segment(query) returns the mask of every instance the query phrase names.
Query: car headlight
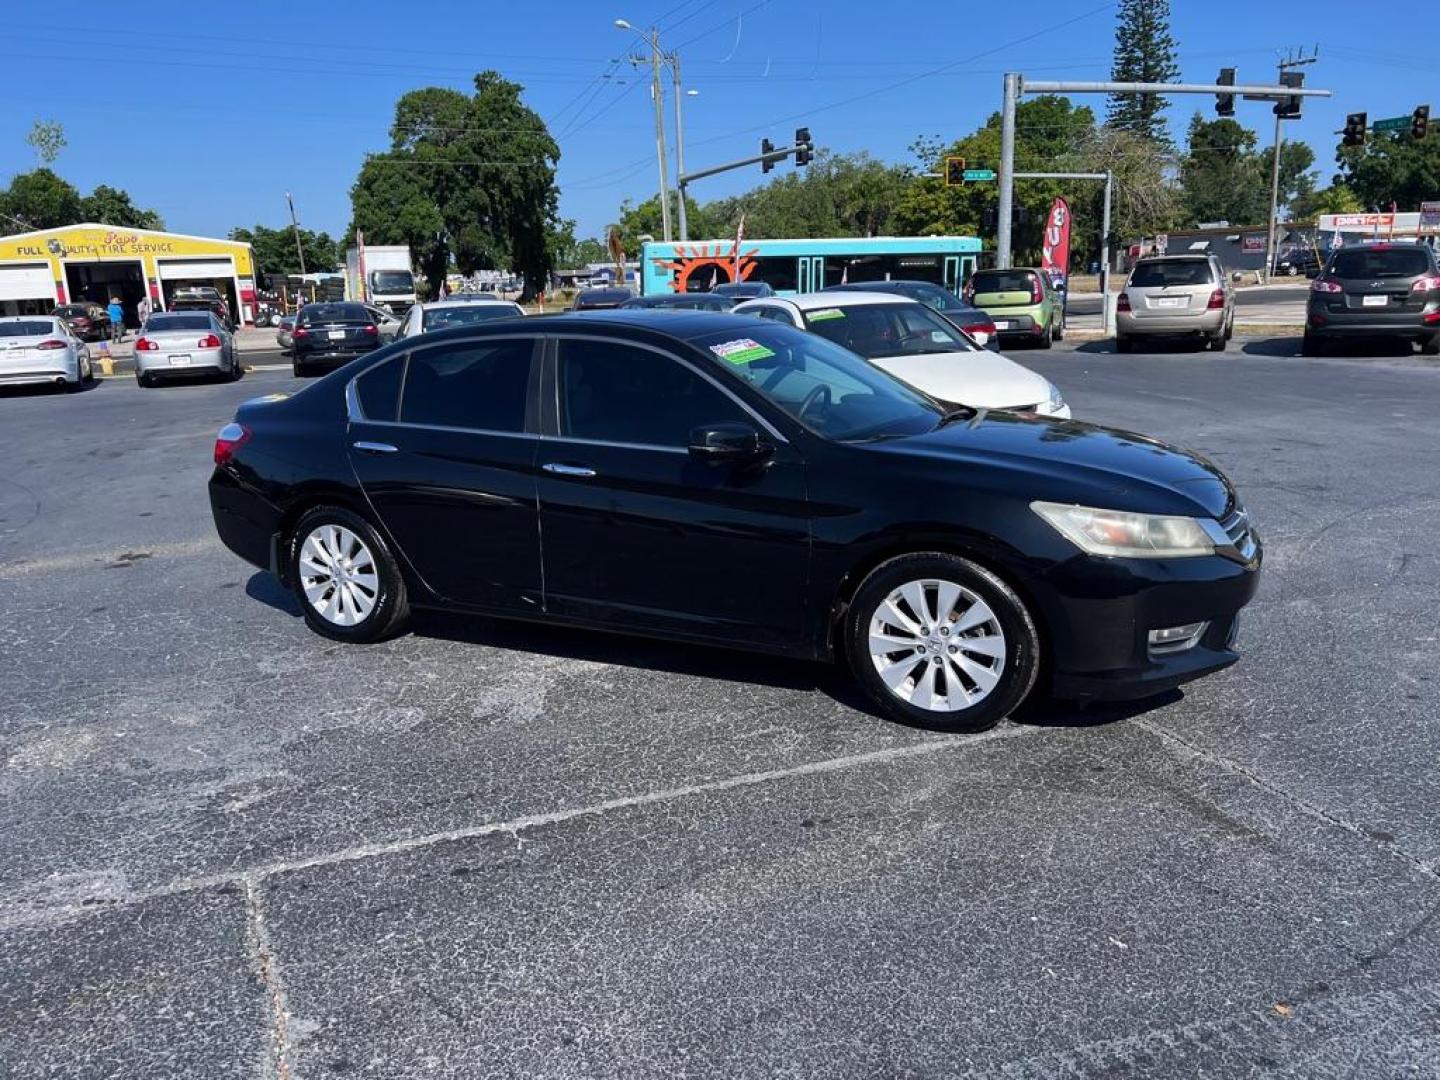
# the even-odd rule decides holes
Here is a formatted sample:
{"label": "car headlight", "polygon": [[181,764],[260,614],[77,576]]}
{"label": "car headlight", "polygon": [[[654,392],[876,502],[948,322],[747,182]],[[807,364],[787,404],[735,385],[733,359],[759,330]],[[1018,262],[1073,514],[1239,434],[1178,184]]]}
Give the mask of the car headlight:
{"label": "car headlight", "polygon": [[1110,557],[1141,558],[1168,558],[1201,556],[1214,554],[1218,542],[1222,545],[1229,542],[1217,523],[1191,517],[1146,514],[1037,501],[1031,503],[1031,509],[1074,544],[1091,555]]}
{"label": "car headlight", "polygon": [[1061,393],[1055,385],[1051,384],[1049,388],[1049,394],[1047,407],[1047,411],[1051,413],[1057,413],[1065,408],[1065,401]]}

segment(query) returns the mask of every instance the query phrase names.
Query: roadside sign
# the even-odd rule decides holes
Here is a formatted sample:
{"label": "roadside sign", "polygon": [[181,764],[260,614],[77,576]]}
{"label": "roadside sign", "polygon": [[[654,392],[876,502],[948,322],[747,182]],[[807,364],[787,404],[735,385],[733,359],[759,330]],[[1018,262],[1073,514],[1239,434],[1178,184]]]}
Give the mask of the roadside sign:
{"label": "roadside sign", "polygon": [[1372,131],[1377,132],[1406,131],[1412,126],[1412,116],[1403,116],[1382,119],[1373,121],[1370,126]]}
{"label": "roadside sign", "polygon": [[996,171],[989,169],[966,169],[963,173],[963,178],[964,182],[975,182],[994,181],[997,176]]}
{"label": "roadside sign", "polygon": [[1431,234],[1440,233],[1440,201],[1425,201],[1420,204],[1418,231],[1423,234]]}

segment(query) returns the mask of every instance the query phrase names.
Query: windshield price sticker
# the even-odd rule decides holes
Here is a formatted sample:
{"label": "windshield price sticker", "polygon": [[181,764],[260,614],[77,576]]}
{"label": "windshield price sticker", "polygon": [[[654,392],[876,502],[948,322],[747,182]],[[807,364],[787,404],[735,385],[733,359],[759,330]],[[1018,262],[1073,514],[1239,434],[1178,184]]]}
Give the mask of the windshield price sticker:
{"label": "windshield price sticker", "polygon": [[829,309],[819,309],[808,314],[808,319],[810,322],[844,318],[845,314],[841,309],[835,308]]}
{"label": "windshield price sticker", "polygon": [[724,360],[732,364],[741,365],[772,357],[776,354],[770,349],[751,339],[739,339],[711,346],[711,351]]}

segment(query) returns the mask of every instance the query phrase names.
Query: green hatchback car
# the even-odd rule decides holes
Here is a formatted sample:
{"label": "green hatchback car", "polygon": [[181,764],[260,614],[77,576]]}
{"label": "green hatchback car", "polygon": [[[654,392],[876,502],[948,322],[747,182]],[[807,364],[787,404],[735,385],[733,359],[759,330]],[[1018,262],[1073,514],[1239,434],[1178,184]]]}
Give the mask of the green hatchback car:
{"label": "green hatchback car", "polygon": [[1000,343],[1018,344],[1027,341],[1048,349],[1052,341],[1063,340],[1064,316],[1063,297],[1051,285],[1042,271],[1035,268],[977,270],[964,286],[964,299],[992,316]]}

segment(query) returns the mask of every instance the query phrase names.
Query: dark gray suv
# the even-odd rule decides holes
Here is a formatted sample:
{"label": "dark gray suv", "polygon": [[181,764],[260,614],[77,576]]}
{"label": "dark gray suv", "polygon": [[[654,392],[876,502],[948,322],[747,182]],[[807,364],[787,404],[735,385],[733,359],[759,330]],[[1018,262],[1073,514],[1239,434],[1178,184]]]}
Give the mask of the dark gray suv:
{"label": "dark gray suv", "polygon": [[1305,356],[1319,356],[1328,342],[1344,338],[1383,338],[1415,342],[1427,356],[1440,354],[1440,272],[1434,252],[1424,244],[1379,242],[1346,247],[1332,253],[1311,287],[1302,350]]}

